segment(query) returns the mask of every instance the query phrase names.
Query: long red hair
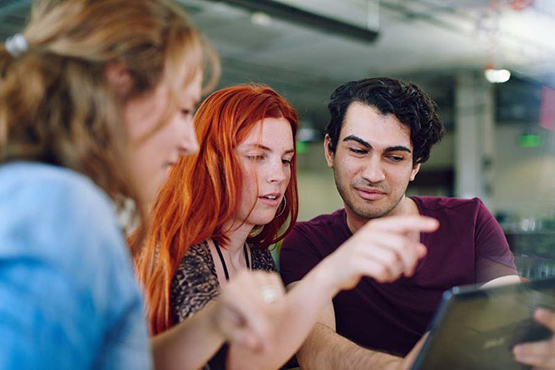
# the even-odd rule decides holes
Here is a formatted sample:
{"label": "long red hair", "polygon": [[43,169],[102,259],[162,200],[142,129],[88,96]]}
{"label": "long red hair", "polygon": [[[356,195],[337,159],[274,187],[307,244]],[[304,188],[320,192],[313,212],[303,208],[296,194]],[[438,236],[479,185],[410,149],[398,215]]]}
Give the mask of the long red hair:
{"label": "long red hair", "polygon": [[[266,118],[285,118],[290,122],[294,138],[298,127],[298,117],[291,105],[270,87],[262,85],[239,85],[220,90],[212,94],[203,102],[194,118],[194,124],[201,148],[196,155],[182,158],[170,171],[168,180],[161,187],[151,212],[151,222],[142,255],[137,261],[137,273],[146,290],[149,320],[152,334],[163,332],[173,325],[170,297],[170,288],[173,277],[189,247],[210,238],[225,246],[228,242],[224,226],[231,218],[238,207],[242,186],[242,166],[233,151],[246,137],[258,122]],[[294,155],[291,165],[291,179],[285,193],[286,203],[285,210],[268,224],[256,227],[248,238],[248,242],[265,249],[282,239],[294,225],[298,212],[298,200],[296,170],[296,159]],[[287,228],[281,232],[287,222]]]}

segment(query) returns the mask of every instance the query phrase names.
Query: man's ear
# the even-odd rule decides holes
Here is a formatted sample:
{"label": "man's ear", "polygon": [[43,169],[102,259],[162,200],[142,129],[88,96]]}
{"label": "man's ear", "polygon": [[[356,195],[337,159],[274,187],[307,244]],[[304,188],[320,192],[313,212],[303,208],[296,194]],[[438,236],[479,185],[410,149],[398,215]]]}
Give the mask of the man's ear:
{"label": "man's ear", "polygon": [[330,148],[334,145],[333,144],[329,135],[327,133],[325,136],[324,144],[324,148],[325,156],[328,167],[333,168],[334,160],[334,153],[332,149]]}
{"label": "man's ear", "polygon": [[418,163],[414,165],[412,170],[411,172],[410,181],[413,181],[415,178],[420,169],[421,165],[422,164]]}
{"label": "man's ear", "polygon": [[133,80],[130,74],[120,63],[114,62],[109,62],[105,68],[104,74],[106,79],[110,85],[114,90],[119,98],[123,98],[128,94],[131,89],[133,84]]}

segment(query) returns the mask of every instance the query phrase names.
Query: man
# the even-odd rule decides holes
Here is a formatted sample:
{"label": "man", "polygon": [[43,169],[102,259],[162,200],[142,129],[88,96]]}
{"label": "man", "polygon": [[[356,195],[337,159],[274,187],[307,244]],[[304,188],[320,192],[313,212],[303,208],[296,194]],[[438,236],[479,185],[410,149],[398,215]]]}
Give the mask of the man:
{"label": "man", "polygon": [[[434,234],[420,234],[420,240],[427,248],[427,255],[420,260],[413,275],[407,275],[392,283],[378,283],[379,279],[363,278],[354,289],[340,293],[331,301],[298,354],[301,367],[311,369],[400,367],[402,357],[407,355],[426,331],[440,301],[443,291],[457,285],[478,284],[485,286],[501,283],[519,281],[510,250],[500,226],[479,199],[468,200],[433,197],[406,197],[405,192],[410,181],[414,180],[422,164],[428,160],[431,147],[442,138],[444,130],[435,104],[418,86],[387,78],[373,78],[348,83],[336,89],[328,106],[331,116],[324,143],[326,162],[333,169],[337,188],[346,207],[329,215],[322,215],[308,222],[299,223],[283,242],[280,259],[281,273],[285,284],[291,286],[371,219],[394,216],[424,215],[439,219],[440,227]],[[544,347],[516,348],[515,353],[535,354],[544,366],[555,359],[548,357],[553,350],[553,342],[543,342]],[[368,241],[367,248],[378,248],[377,237]],[[550,313],[542,312],[546,321],[555,321]],[[395,235],[386,233],[379,235],[382,239]],[[376,254],[376,259],[391,258],[385,255]]]}

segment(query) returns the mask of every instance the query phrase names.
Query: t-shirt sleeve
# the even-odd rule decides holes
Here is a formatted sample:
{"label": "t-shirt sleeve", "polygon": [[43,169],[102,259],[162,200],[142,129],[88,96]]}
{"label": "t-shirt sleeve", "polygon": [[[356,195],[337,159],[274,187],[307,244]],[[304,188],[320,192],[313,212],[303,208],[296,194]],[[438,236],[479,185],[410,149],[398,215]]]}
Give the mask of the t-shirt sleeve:
{"label": "t-shirt sleeve", "polygon": [[318,251],[313,241],[314,239],[307,236],[310,234],[305,225],[297,225],[284,240],[280,249],[279,270],[283,281],[286,286],[289,284],[300,280],[324,258]]}
{"label": "t-shirt sleeve", "polygon": [[[78,181],[54,181],[43,181],[40,185],[25,187],[15,194],[14,199],[4,202],[0,215],[10,214],[9,221],[0,228],[0,238],[3,244],[0,248],[0,348],[0,369],[35,368],[78,369],[99,365],[105,360],[120,360],[127,347],[144,351],[147,337],[146,326],[130,324],[131,313],[135,313],[134,319],[142,321],[142,301],[135,282],[123,237],[116,224],[113,210],[107,198],[91,185]],[[115,345],[118,341],[118,350],[103,347],[108,343]],[[132,353],[142,359],[144,354]],[[104,359],[98,358],[99,354],[103,354]]]}
{"label": "t-shirt sleeve", "polygon": [[475,235],[476,255],[476,281],[479,283],[484,283],[499,277],[510,275],[517,275],[518,273],[514,263],[514,257],[510,249],[504,233],[499,224],[480,200],[478,200],[478,209],[476,217],[476,231]]}

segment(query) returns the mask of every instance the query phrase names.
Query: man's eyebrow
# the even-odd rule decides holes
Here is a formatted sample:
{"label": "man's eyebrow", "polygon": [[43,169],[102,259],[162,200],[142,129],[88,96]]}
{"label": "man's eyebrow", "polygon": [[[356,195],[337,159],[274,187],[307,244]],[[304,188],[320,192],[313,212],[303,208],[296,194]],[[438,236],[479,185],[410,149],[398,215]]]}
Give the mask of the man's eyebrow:
{"label": "man's eyebrow", "polygon": [[353,135],[349,135],[343,139],[343,142],[349,141],[353,141],[357,142],[362,145],[370,149],[372,148],[372,145],[366,141],[357,136]]}
{"label": "man's eyebrow", "polygon": [[410,153],[412,153],[411,149],[408,148],[404,146],[392,146],[394,147],[389,147],[385,149],[386,152],[399,151],[404,151]]}
{"label": "man's eyebrow", "polygon": [[[371,144],[368,142],[355,135],[349,135],[343,139],[343,142],[350,141],[354,141],[369,149],[373,148]],[[412,154],[412,150],[410,148],[400,145],[397,146],[388,147],[384,150],[387,152],[400,151],[404,151]]]}

